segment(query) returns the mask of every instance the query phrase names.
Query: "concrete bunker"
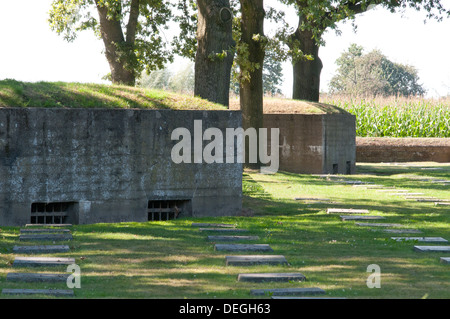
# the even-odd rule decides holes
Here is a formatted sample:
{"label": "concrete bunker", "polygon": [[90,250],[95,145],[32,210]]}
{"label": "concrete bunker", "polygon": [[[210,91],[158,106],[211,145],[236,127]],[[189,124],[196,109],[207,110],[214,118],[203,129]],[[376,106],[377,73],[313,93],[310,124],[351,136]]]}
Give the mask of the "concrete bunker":
{"label": "concrete bunker", "polygon": [[181,126],[193,132],[195,120],[202,120],[204,128],[212,127],[221,129],[242,127],[241,111],[229,111],[102,109],[38,108],[0,108],[0,226],[20,226],[31,223],[58,223],[89,224],[93,223],[162,220],[185,216],[199,217],[206,216],[234,216],[242,211],[242,165],[237,160],[232,163],[174,163],[171,158],[171,149],[178,142],[171,139],[171,132]]}

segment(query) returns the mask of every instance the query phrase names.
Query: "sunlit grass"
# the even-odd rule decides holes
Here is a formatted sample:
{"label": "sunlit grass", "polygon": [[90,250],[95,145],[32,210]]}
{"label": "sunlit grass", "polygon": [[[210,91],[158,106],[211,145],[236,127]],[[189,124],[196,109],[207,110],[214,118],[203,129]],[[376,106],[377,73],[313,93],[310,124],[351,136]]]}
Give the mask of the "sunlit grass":
{"label": "sunlit grass", "polygon": [[[254,210],[254,217],[180,218],[176,220],[156,222],[80,225],[71,227],[75,239],[67,244],[71,247],[71,252],[46,256],[74,257],[81,270],[81,289],[75,289],[75,298],[254,298],[248,291],[258,288],[319,287],[325,290],[328,297],[370,298],[450,298],[450,276],[448,266],[439,262],[440,253],[418,253],[413,250],[414,242],[397,242],[390,239],[392,235],[377,228],[373,231],[366,227],[359,227],[352,221],[342,222],[337,214],[326,214],[328,206],[363,208],[370,209],[370,215],[382,215],[388,219],[379,222],[400,223],[405,227],[423,230],[423,235],[450,238],[449,209],[428,203],[421,203],[371,190],[334,183],[313,175],[302,175],[280,172],[275,175],[264,175],[247,170],[243,177],[244,206]],[[268,243],[274,250],[274,254],[284,255],[290,265],[241,267],[225,266],[225,255],[240,254],[214,251],[214,243],[207,241],[206,234],[191,226],[191,222],[230,223],[249,230],[248,234],[260,236],[258,243]],[[443,164],[444,170],[424,172],[417,168],[362,164],[358,166],[358,174],[345,178],[404,188],[450,199],[450,190],[446,186],[410,180],[421,177],[449,178],[450,167]],[[11,266],[14,256],[12,246],[27,243],[18,241],[19,227],[0,227],[0,288],[24,288],[23,283],[6,282],[6,273],[18,270]],[[237,282],[238,274],[248,272],[300,272],[308,278],[306,282],[264,283]],[[378,264],[381,269],[381,289],[369,289],[366,284],[369,264]],[[295,197],[319,197],[332,199],[333,204],[319,204],[294,200]],[[44,284],[44,287],[66,288],[63,284]],[[42,288],[43,283],[27,284],[27,288]],[[45,268],[38,271],[55,272],[54,268]],[[35,272],[35,267],[23,271]],[[56,271],[66,272],[64,266]]]}

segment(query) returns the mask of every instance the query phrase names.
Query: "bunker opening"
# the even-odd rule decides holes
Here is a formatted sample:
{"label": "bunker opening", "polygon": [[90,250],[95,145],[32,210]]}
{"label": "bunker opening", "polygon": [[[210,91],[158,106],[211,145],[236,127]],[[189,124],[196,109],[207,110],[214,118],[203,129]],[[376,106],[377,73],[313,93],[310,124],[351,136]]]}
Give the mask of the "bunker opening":
{"label": "bunker opening", "polygon": [[191,209],[191,200],[181,199],[177,199],[175,200],[149,200],[147,214],[148,212],[148,221],[157,221],[177,219],[181,215],[187,216],[190,215]]}
{"label": "bunker opening", "polygon": [[47,203],[41,202],[36,202],[31,204],[31,209],[30,224],[57,224],[74,223],[75,219],[74,217],[75,211],[76,202],[51,202]]}

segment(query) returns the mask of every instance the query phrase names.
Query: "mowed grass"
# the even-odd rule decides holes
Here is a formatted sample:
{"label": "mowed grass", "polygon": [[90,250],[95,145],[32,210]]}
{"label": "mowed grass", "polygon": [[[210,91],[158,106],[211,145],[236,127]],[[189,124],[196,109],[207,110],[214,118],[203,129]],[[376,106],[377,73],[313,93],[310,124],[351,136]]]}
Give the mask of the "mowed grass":
{"label": "mowed grass", "polygon": [[353,98],[342,96],[324,96],[321,100],[322,102],[332,104],[356,115],[356,135],[362,137],[428,137],[445,138],[450,137],[450,98],[432,99],[395,97],[359,98]]}
{"label": "mowed grass", "polygon": [[[81,270],[81,289],[75,289],[75,298],[252,298],[249,289],[289,287],[320,287],[327,292],[327,297],[366,298],[450,298],[450,267],[439,262],[440,253],[421,253],[413,251],[414,242],[394,242],[390,234],[355,225],[353,221],[341,221],[338,214],[326,214],[326,207],[368,208],[371,215],[382,215],[388,219],[374,222],[400,223],[406,228],[420,229],[425,236],[450,238],[450,211],[448,207],[414,201],[372,190],[336,183],[317,176],[280,172],[275,175],[262,175],[257,172],[245,171],[243,180],[244,206],[253,210],[255,215],[248,217],[193,218],[183,217],[176,220],[152,222],[84,225],[72,226],[74,240],[70,242],[71,252],[53,255],[74,257]],[[230,223],[249,230],[249,235],[257,235],[261,239],[256,242],[270,244],[276,254],[284,255],[289,262],[289,266],[262,266],[238,267],[225,265],[225,256],[239,254],[214,251],[214,244],[206,240],[207,234],[190,225],[193,222]],[[359,164],[357,175],[339,177],[351,180],[359,180],[422,192],[429,196],[450,199],[449,187],[415,179],[429,177],[445,179],[450,178],[450,165],[440,165],[441,170],[422,170],[418,167]],[[29,284],[6,282],[6,275],[20,270],[11,266],[15,256],[12,252],[14,244],[27,244],[18,240],[19,227],[0,227],[0,288],[65,288],[65,284]],[[308,278],[306,282],[272,283],[249,283],[237,281],[237,274],[249,272],[300,272]],[[375,263],[381,268],[381,288],[367,288],[366,281],[369,275],[366,267]],[[329,204],[296,201],[294,197],[311,197],[328,198],[337,203]],[[52,272],[57,269],[25,269],[19,271],[40,271]],[[18,298],[1,295],[1,298]],[[58,270],[65,273],[65,266]]]}
{"label": "mowed grass", "polygon": [[206,100],[186,95],[178,94],[167,91],[140,88],[120,85],[110,85],[86,83],[56,82],[22,82],[14,80],[2,80],[0,83],[0,107],[51,107],[74,108],[119,108],[126,109],[130,108],[145,109],[202,110],[227,110],[224,106],[210,102]]}

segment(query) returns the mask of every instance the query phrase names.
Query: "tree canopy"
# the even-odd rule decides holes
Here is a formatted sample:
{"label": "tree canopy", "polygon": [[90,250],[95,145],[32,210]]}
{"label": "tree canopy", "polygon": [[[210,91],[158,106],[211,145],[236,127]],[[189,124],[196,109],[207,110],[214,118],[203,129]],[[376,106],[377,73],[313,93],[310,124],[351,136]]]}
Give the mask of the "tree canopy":
{"label": "tree canopy", "polygon": [[425,90],[419,82],[418,71],[412,66],[393,62],[390,60],[378,50],[373,50],[365,55],[362,47],[352,43],[347,51],[343,52],[341,56],[336,61],[338,68],[337,73],[331,80],[329,85],[331,93],[341,93],[359,96],[374,96],[378,95],[387,96],[395,95],[408,96],[425,95]]}
{"label": "tree canopy", "polygon": [[173,56],[172,51],[166,48],[167,43],[162,34],[162,29],[166,28],[172,16],[172,3],[161,0],[53,0],[49,14],[49,21],[51,29],[68,41],[74,41],[78,33],[85,30],[92,30],[105,43],[105,54],[111,68],[111,80],[115,83],[134,85],[136,77],[144,70],[151,71],[163,67],[166,62],[172,61]]}

